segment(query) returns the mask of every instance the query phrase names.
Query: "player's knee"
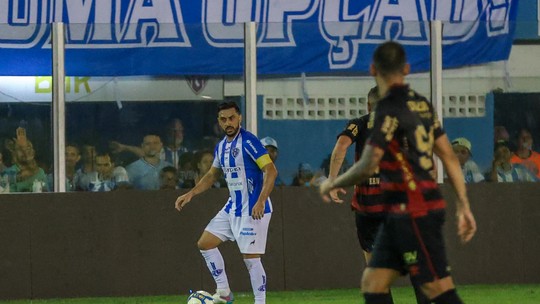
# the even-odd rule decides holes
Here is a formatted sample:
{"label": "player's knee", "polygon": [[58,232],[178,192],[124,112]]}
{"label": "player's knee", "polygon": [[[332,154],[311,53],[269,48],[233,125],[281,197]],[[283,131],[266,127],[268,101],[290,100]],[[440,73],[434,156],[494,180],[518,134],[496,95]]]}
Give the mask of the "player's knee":
{"label": "player's knee", "polygon": [[209,250],[215,248],[212,244],[202,239],[201,239],[197,241],[197,246],[199,250]]}
{"label": "player's knee", "polygon": [[451,290],[455,288],[451,277],[446,277],[441,279],[426,283],[421,286],[421,290],[431,299],[435,298],[449,290]]}
{"label": "player's knee", "polygon": [[383,286],[382,281],[376,279],[373,272],[370,268],[366,268],[363,274],[361,282],[361,290],[365,293],[379,293],[384,292],[388,289]]}

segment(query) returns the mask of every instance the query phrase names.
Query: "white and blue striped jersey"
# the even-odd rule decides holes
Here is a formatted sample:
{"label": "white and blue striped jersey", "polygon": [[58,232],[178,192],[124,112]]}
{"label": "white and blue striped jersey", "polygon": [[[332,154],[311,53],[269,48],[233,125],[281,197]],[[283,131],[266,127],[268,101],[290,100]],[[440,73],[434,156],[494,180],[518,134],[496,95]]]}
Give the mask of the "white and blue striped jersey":
{"label": "white and blue striped jersey", "polygon": [[[226,137],[217,144],[214,155],[213,167],[222,169],[230,192],[230,196],[223,210],[228,213],[237,216],[251,216],[253,207],[257,201],[262,189],[263,183],[263,171],[260,169],[272,162],[267,151],[257,137],[253,134],[241,128],[234,139],[229,142]],[[269,197],[265,204],[265,213],[272,213],[272,205]]]}

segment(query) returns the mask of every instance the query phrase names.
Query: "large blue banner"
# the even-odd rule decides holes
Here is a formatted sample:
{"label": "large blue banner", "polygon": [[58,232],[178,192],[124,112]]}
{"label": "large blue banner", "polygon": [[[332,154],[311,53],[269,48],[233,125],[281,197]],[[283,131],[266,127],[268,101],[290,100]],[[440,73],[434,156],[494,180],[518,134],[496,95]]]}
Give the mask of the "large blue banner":
{"label": "large blue banner", "polygon": [[64,22],[66,26],[66,71],[69,76],[81,76],[241,74],[243,69],[244,22],[253,21],[257,23],[258,69],[259,74],[283,74],[344,72],[367,73],[373,50],[377,44],[390,39],[398,41],[406,46],[413,72],[429,70],[430,20],[443,20],[443,66],[448,68],[508,59],[511,48],[518,0],[357,0],[119,0],[0,0],[0,75],[50,75],[52,66],[51,53],[51,22]]}

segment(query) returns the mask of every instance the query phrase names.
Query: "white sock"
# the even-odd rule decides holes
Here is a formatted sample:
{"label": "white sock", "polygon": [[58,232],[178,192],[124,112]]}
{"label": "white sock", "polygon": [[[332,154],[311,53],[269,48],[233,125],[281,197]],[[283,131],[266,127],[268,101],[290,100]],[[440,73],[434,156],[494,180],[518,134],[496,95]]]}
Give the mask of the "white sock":
{"label": "white sock", "polygon": [[249,272],[255,301],[255,304],[262,304],[266,303],[266,286],[267,280],[265,271],[260,258],[256,258],[252,259],[243,259]]}
{"label": "white sock", "polygon": [[[225,271],[225,267],[224,260],[218,248],[207,250],[200,250],[200,251],[206,262],[208,268],[217,285],[217,289],[221,291],[230,293],[230,289],[227,276]],[[228,296],[228,293],[224,294]]]}

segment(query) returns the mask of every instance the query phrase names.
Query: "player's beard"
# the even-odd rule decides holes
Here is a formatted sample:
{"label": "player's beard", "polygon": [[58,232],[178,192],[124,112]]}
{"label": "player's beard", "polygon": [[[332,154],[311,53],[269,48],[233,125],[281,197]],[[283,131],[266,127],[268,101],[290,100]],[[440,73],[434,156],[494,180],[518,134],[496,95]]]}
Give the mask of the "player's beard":
{"label": "player's beard", "polygon": [[238,133],[239,127],[239,126],[236,127],[230,126],[225,129],[226,136],[227,135],[229,137],[233,137]]}

